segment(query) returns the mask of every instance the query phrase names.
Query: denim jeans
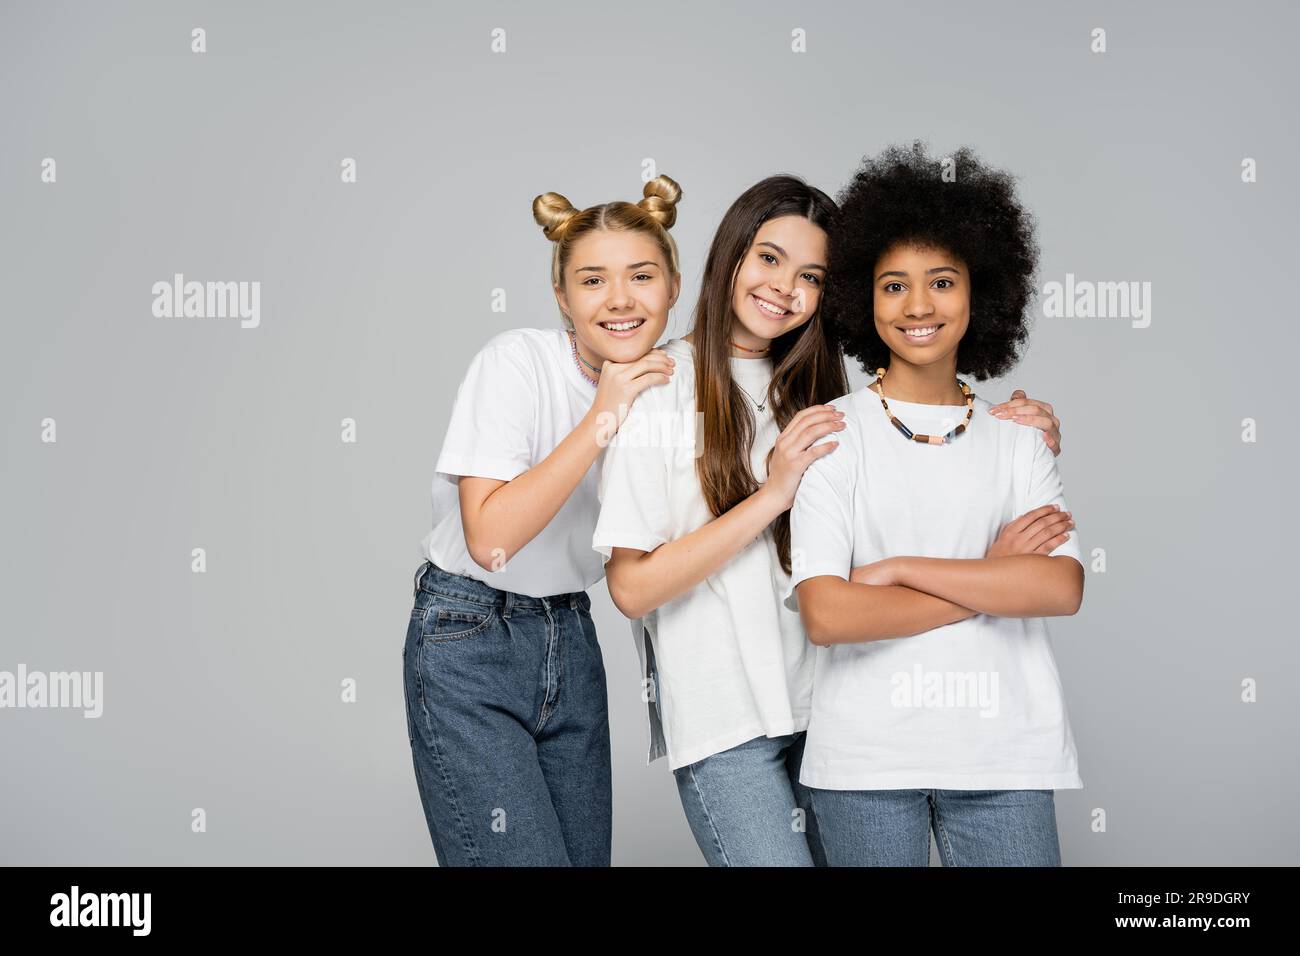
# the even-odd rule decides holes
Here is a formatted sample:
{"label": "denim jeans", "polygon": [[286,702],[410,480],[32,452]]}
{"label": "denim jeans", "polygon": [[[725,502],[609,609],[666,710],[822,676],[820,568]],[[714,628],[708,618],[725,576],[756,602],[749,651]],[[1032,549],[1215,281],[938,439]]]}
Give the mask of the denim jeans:
{"label": "denim jeans", "polygon": [[931,826],[944,866],[1061,866],[1053,790],[885,790],[851,791],[810,788],[827,862],[832,866],[929,866]]}
{"label": "denim jeans", "polygon": [[417,785],[438,863],[444,866],[609,866],[611,852],[612,800],[610,749],[605,671],[586,593],[576,592],[540,598],[506,592],[425,563],[417,573],[414,603],[403,652],[406,716]]}
{"label": "denim jeans", "polygon": [[805,735],[801,732],[776,738],[758,737],[674,771],[682,804],[696,841],[710,866],[825,866],[825,861],[809,799],[809,790],[798,782]]}

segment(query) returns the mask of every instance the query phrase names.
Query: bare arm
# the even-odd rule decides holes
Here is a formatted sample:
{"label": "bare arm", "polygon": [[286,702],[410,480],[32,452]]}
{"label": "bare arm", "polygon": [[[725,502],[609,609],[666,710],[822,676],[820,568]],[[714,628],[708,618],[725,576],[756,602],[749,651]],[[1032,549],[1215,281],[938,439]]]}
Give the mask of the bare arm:
{"label": "bare arm", "polygon": [[475,562],[486,570],[498,570],[551,522],[594,463],[606,443],[625,418],[632,400],[646,387],[667,382],[675,362],[660,350],[653,350],[635,363],[618,364],[607,361],[602,367],[601,382],[590,410],[572,431],[543,460],[510,481],[463,475],[459,480],[459,502],[467,549]]}
{"label": "bare arm", "polygon": [[[909,636],[982,613],[952,599],[953,595],[937,596],[911,584],[912,578],[904,578],[899,571],[901,559],[893,558],[854,568],[848,582],[833,576],[817,576],[800,583],[797,590],[802,620],[813,644],[857,642]],[[1005,525],[987,552],[986,561],[1003,560],[1007,557],[1044,557],[1067,540],[1073,521],[1053,504],[1034,508]]]}
{"label": "bare arm", "polygon": [[818,645],[862,642],[910,636],[971,617],[975,611],[952,602],[905,586],[863,584],[824,574],[800,582],[796,589],[802,622],[811,642]]}
{"label": "bare arm", "polygon": [[682,538],[664,543],[651,552],[619,547],[613,548],[605,570],[610,595],[616,606],[627,618],[639,618],[672,599],[688,591],[718,570],[754,540],[784,509],[782,503],[760,490],[717,518]]}
{"label": "bare arm", "polygon": [[467,548],[474,561],[486,570],[497,570],[546,527],[559,511],[592,465],[602,449],[596,439],[596,427],[589,413],[544,460],[510,481],[470,476],[459,478],[459,501]]}
{"label": "bare arm", "polygon": [[1005,617],[1036,617],[1076,614],[1082,600],[1084,584],[1083,566],[1071,556],[1052,557],[1044,554],[1019,554],[977,559],[952,559],[909,556],[889,559],[894,582],[948,600],[957,601],[979,613]]}
{"label": "bare arm", "polygon": [[705,525],[676,540],[665,542],[651,552],[615,547],[606,565],[606,580],[612,600],[625,616],[636,619],[692,589],[723,566],[757,537],[790,506],[803,473],[811,462],[833,451],[837,444],[831,441],[814,448],[809,446],[825,435],[843,428],[841,413],[829,406],[812,406],[798,412],[778,438],[769,462],[769,479],[755,493]]}

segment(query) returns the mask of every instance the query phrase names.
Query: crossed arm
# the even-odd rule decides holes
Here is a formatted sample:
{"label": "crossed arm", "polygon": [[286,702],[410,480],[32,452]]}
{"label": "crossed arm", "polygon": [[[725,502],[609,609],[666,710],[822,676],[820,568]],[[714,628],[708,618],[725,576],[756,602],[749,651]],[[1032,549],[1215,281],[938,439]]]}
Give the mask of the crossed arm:
{"label": "crossed arm", "polygon": [[945,559],[907,556],[887,559],[853,570],[849,581],[829,575],[810,578],[797,585],[800,613],[811,642],[821,645],[860,642],[910,636],[982,613],[1005,617],[1033,617],[1073,615],[1082,603],[1084,569],[1074,557],[1039,554],[1020,554],[976,559]]}

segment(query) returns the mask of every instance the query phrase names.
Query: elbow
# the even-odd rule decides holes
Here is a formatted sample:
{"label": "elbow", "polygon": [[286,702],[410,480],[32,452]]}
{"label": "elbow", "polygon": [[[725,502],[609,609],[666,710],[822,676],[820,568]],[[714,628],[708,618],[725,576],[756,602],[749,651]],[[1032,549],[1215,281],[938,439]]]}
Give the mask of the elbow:
{"label": "elbow", "polygon": [[1071,557],[1066,559],[1070,568],[1070,572],[1067,576],[1066,586],[1062,588],[1062,606],[1058,613],[1062,616],[1071,616],[1077,613],[1081,606],[1083,598],[1085,575],[1084,569],[1080,563]]}
{"label": "elbow", "polygon": [[831,642],[827,633],[819,620],[812,615],[801,612],[801,617],[809,642],[816,646],[828,646]]}
{"label": "elbow", "polygon": [[613,592],[611,589],[611,597],[616,607],[624,617],[630,620],[637,620],[642,618],[649,614],[652,609],[627,598],[613,598]]}
{"label": "elbow", "polygon": [[827,646],[833,643],[822,616],[817,611],[817,601],[807,599],[811,595],[799,594],[799,609],[801,621],[809,642],[816,646]]}
{"label": "elbow", "polygon": [[487,548],[476,535],[472,535],[466,527],[465,532],[465,540],[466,548],[472,560],[482,569],[489,572],[496,572],[504,569],[508,556],[503,548]]}
{"label": "elbow", "polygon": [[617,609],[629,620],[639,619],[650,613],[653,608],[647,606],[645,601],[640,598],[635,587],[627,579],[626,570],[613,571],[607,566],[606,582],[611,599]]}
{"label": "elbow", "polygon": [[488,572],[497,572],[505,566],[505,557],[499,548],[485,554],[479,549],[469,549],[470,555],[476,565]]}

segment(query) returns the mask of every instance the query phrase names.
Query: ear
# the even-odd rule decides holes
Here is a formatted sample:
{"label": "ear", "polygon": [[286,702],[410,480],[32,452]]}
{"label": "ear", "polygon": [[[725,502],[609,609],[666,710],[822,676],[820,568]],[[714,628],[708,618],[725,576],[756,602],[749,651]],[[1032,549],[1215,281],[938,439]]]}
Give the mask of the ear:
{"label": "ear", "polygon": [[681,281],[681,274],[679,273],[673,277],[671,285],[671,291],[669,305],[670,310],[674,306],[680,295]]}
{"label": "ear", "polygon": [[558,285],[553,287],[557,302],[561,310],[565,315],[570,317],[570,323],[572,321],[567,299],[567,294],[562,286]]}

